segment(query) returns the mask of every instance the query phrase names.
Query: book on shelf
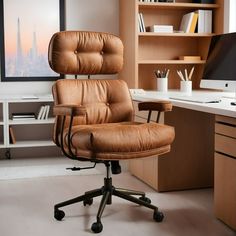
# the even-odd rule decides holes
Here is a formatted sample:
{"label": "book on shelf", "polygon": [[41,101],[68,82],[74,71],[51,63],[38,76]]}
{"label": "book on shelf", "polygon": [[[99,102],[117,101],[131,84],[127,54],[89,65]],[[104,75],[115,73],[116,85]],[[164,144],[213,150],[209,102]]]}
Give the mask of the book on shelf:
{"label": "book on shelf", "polygon": [[195,33],[198,19],[198,13],[199,12],[195,11],[191,22],[189,32],[187,33]]}
{"label": "book on shelf", "polygon": [[16,120],[31,119],[36,119],[35,114],[36,113],[29,112],[25,112],[23,113],[12,113],[12,120]]}
{"label": "book on shelf", "polygon": [[16,142],[15,136],[13,130],[13,129],[10,125],[9,128],[9,140],[10,144],[15,144]]}
{"label": "book on shelf", "polygon": [[143,32],[142,25],[141,21],[140,14],[138,14],[138,28],[139,32]]}
{"label": "book on shelf", "polygon": [[140,13],[138,15],[139,21],[138,19],[140,32],[146,32],[146,30],[144,20],[143,15],[144,14]]}
{"label": "book on shelf", "polygon": [[212,10],[205,10],[204,13],[205,14],[204,17],[205,23],[205,27],[204,29],[205,33],[212,33]]}
{"label": "book on shelf", "polygon": [[50,105],[42,105],[39,110],[37,117],[38,120],[43,119],[48,119],[50,109]]}
{"label": "book on shelf", "polygon": [[150,32],[161,33],[173,33],[173,25],[153,25],[149,27]]}
{"label": "book on shelf", "polygon": [[182,17],[182,19],[180,25],[180,31],[182,31],[186,33],[189,33],[190,31],[191,26],[193,19],[195,13],[193,12],[189,12],[191,13],[184,14]]}
{"label": "book on shelf", "polygon": [[197,33],[212,33],[212,10],[200,10],[196,11],[198,14],[198,20],[196,29]]}

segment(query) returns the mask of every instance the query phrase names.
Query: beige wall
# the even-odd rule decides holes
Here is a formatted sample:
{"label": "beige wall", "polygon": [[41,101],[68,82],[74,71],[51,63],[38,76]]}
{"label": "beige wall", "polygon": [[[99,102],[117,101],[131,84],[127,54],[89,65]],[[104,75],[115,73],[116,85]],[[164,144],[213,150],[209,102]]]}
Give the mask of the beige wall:
{"label": "beige wall", "polygon": [[[119,10],[119,0],[66,0],[66,29],[71,30],[83,30],[104,31],[113,33],[118,35],[119,24],[118,26]],[[51,90],[51,86],[53,82],[0,82],[0,94],[15,94],[38,93],[49,93]]]}

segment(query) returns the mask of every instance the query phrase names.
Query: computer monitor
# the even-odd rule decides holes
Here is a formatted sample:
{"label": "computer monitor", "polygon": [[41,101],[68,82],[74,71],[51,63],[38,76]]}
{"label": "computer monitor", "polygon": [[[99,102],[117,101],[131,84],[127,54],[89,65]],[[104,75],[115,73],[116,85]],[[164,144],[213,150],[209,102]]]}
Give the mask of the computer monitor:
{"label": "computer monitor", "polygon": [[212,37],[209,49],[207,60],[205,65],[203,74],[202,79],[200,83],[200,87],[203,88],[216,89],[220,89],[226,91],[236,91],[236,33],[230,33],[226,34],[218,35]]}

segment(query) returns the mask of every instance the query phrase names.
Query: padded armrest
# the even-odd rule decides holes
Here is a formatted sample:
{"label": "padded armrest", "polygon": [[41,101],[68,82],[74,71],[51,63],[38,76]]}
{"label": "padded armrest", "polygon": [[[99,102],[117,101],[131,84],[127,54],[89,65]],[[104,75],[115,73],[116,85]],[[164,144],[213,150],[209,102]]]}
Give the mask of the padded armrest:
{"label": "padded armrest", "polygon": [[163,112],[171,111],[172,110],[172,106],[171,102],[167,101],[163,101],[165,100],[161,101],[156,101],[140,102],[138,105],[139,111],[143,111],[147,110]]}
{"label": "padded armrest", "polygon": [[68,116],[72,116],[70,115],[77,116],[84,116],[86,113],[86,108],[82,106],[74,105],[66,105],[62,104],[64,105],[57,105],[53,107],[53,114],[57,116],[57,115]]}

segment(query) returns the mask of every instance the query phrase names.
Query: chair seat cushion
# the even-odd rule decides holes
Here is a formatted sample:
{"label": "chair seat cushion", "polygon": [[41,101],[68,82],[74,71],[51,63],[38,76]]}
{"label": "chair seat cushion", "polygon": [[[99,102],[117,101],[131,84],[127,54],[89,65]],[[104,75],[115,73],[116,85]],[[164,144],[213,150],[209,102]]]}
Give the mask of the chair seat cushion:
{"label": "chair seat cushion", "polygon": [[83,156],[88,158],[107,159],[127,159],[140,157],[144,157],[148,154],[152,155],[157,154],[161,154],[170,150],[170,145],[174,138],[174,128],[170,126],[154,123],[125,122],[119,123],[111,123],[88,125],[78,125],[73,127],[72,132],[71,142],[77,156]]}

